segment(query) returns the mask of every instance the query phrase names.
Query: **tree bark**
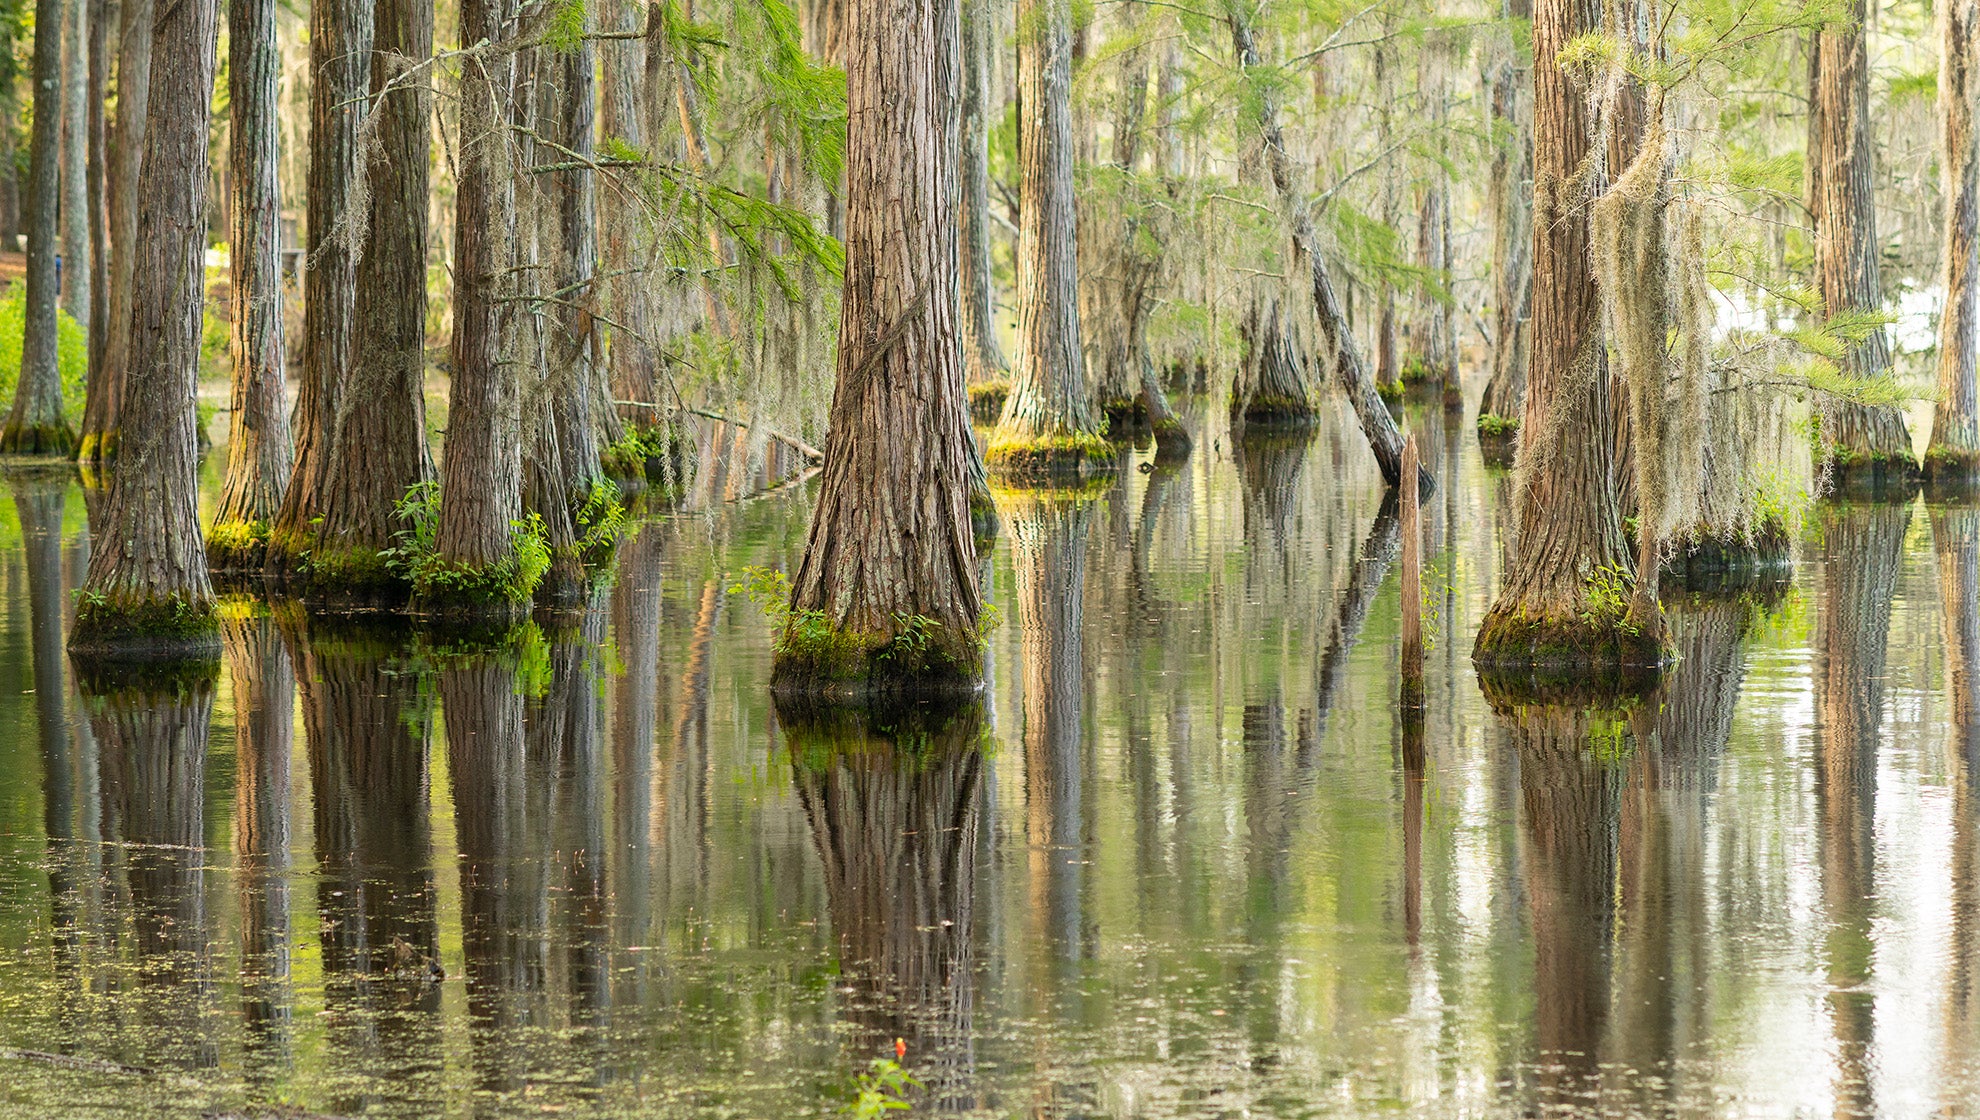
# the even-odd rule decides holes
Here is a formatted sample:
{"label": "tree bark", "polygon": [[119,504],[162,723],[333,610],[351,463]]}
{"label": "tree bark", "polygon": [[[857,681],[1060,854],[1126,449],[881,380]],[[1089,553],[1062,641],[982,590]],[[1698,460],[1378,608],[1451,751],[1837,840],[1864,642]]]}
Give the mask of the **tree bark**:
{"label": "tree bark", "polygon": [[431,54],[433,26],[432,0],[375,0],[370,18],[372,59],[367,66],[374,149],[358,156],[368,181],[366,212],[352,215],[363,238],[355,268],[348,369],[341,370],[317,487],[301,512],[313,525],[306,585],[313,594],[366,603],[401,603],[409,590],[378,558],[402,526],[396,507],[411,488],[432,478],[424,401],[427,233],[431,93],[423,73],[386,92],[411,64]]}
{"label": "tree bark", "polygon": [[961,314],[965,369],[969,384],[974,385],[1008,378],[1009,366],[996,332],[994,287],[989,234],[988,115],[988,83],[993,15],[989,0],[963,0],[961,7],[962,125],[960,186],[962,198],[959,250],[962,291]]}
{"label": "tree bark", "polygon": [[[1812,67],[1813,145],[1808,156],[1815,188],[1809,204],[1815,221],[1817,284],[1828,316],[1881,310],[1873,173],[1874,139],[1869,127],[1869,68],[1864,29],[1867,0],[1849,0],[1839,21],[1820,31]],[[1821,407],[1822,441],[1846,482],[1865,481],[1875,486],[1889,477],[1902,478],[1915,464],[1903,417],[1895,406],[1868,406],[1845,400],[1830,400]],[[1856,378],[1881,378],[1890,372],[1891,358],[1885,332],[1879,327],[1847,353],[1843,371]]]}
{"label": "tree bark", "polygon": [[9,417],[0,435],[0,452],[35,454],[69,452],[74,438],[64,418],[58,354],[58,217],[61,200],[62,119],[61,30],[63,23],[63,0],[35,0],[35,26],[55,33],[35,36],[32,69],[34,100],[30,144],[26,301],[21,368]]}
{"label": "tree bark", "polygon": [[209,564],[215,571],[260,569],[269,526],[278,512],[289,477],[291,451],[285,381],[280,233],[278,80],[280,68],[275,0],[228,0],[230,115],[229,133],[231,326],[230,349],[233,367],[227,470],[208,545]]}
{"label": "tree bark", "polygon": [[1980,156],[1974,131],[1976,100],[1976,20],[1980,20],[1980,7],[1972,0],[1940,0],[1937,8],[1941,56],[1938,77],[1938,101],[1941,129],[1940,166],[1946,213],[1942,247],[1944,308],[1939,322],[1938,397],[1925,468],[1934,479],[1971,479],[1980,463],[1980,377],[1976,377],[1976,348],[1980,346],[1980,227]]}
{"label": "tree bark", "polygon": [[89,0],[90,11],[87,50],[87,154],[85,203],[88,217],[89,318],[86,323],[88,340],[88,369],[93,372],[103,361],[108,329],[108,216],[106,210],[107,140],[106,104],[108,93],[108,48],[111,35],[112,0]]}
{"label": "tree bark", "polygon": [[1005,407],[984,458],[992,473],[1011,476],[1080,475],[1089,460],[1111,459],[1089,398],[1080,339],[1076,216],[1074,190],[1074,137],[1069,103],[1072,54],[1069,0],[1020,0],[1018,11],[1019,154],[1020,176],[1017,272],[1019,330],[1017,356]]}
{"label": "tree bark", "polygon": [[[612,329],[605,355],[612,398],[617,401],[657,402],[660,398],[658,361],[653,344],[654,322],[649,310],[647,278],[631,272],[642,259],[640,249],[643,218],[637,198],[628,190],[606,190],[598,196],[601,272],[598,298],[627,329]],[[600,42],[599,134],[636,151],[645,151],[651,139],[645,128],[642,46],[635,40]],[[599,24],[602,31],[623,33],[638,30],[645,16],[644,6],[635,0],[608,0],[599,8]],[[652,410],[620,405],[624,421],[650,427],[657,420]]]}
{"label": "tree bark", "polygon": [[1564,44],[1599,27],[1600,8],[1593,0],[1539,0],[1534,19],[1534,296],[1531,369],[1520,431],[1517,546],[1497,597],[1479,630],[1473,658],[1482,671],[1563,674],[1586,681],[1590,669],[1629,676],[1660,664],[1657,640],[1625,630],[1619,610],[1612,618],[1590,609],[1590,585],[1630,570],[1634,561],[1624,536],[1616,487],[1612,384],[1601,354],[1600,305],[1592,264],[1588,197],[1580,174],[1590,154],[1590,106],[1556,61]]}
{"label": "tree bark", "polygon": [[[957,325],[956,235],[958,108],[946,85],[958,71],[959,18],[955,0],[862,0],[850,9],[848,79],[847,251],[836,382],[827,433],[822,481],[805,553],[793,583],[791,606],[796,612],[820,612],[831,637],[822,642],[801,640],[797,618],[783,636],[773,669],[773,689],[828,695],[973,688],[981,672],[976,627],[980,604],[970,510],[972,442]],[[928,648],[917,652],[902,620],[918,616],[935,624],[917,629]]]}
{"label": "tree bark", "polygon": [[133,430],[121,445],[120,464],[103,517],[70,641],[71,654],[216,657],[218,650],[214,602],[198,520],[197,449],[194,408],[202,319],[210,105],[213,91],[217,29],[216,0],[183,0],[158,12],[154,29],[155,68],[148,102],[151,112],[140,181],[129,368],[123,411]]}
{"label": "tree bark", "polygon": [[[1491,373],[1479,409],[1481,430],[1491,417],[1518,425],[1525,399],[1533,280],[1531,253],[1533,147],[1531,93],[1531,65],[1514,43],[1492,77],[1491,106],[1495,144],[1493,152],[1488,206],[1493,224],[1494,331]],[[1508,20],[1532,20],[1532,0],[1506,0],[1502,10]]]}
{"label": "tree bark", "polygon": [[[516,561],[513,522],[521,516],[520,385],[516,364],[501,361],[504,334],[511,315],[501,298],[515,227],[515,187],[506,158],[505,109],[515,80],[512,54],[492,52],[466,60],[462,72],[456,205],[454,317],[448,431],[443,451],[441,505],[436,546],[440,560],[460,570],[495,575]],[[508,13],[508,0],[464,0],[460,7],[460,43],[498,42]],[[525,608],[531,588],[509,587],[507,593],[480,601],[465,595],[430,597],[432,606],[458,611],[514,614]]]}
{"label": "tree bark", "polygon": [[108,323],[115,324],[104,341],[103,362],[91,367],[86,389],[79,457],[84,464],[100,464],[116,457],[119,445],[123,388],[131,358],[129,330],[135,269],[139,179],[147,122],[155,0],[120,0],[116,86],[116,117],[110,141],[106,193],[109,214]]}
{"label": "tree bark", "polygon": [[90,228],[88,198],[89,116],[88,59],[90,0],[65,0],[62,27],[62,123],[63,127],[61,225],[62,253],[61,306],[85,331],[91,322]]}
{"label": "tree bark", "polygon": [[312,0],[310,10],[310,144],[306,196],[306,258],[300,388],[294,411],[295,454],[292,475],[269,539],[267,564],[274,574],[301,575],[303,557],[315,539],[313,520],[324,513],[324,491],[337,449],[336,436],[354,351],[356,259],[346,227],[355,223],[361,235],[369,215],[355,211],[351,198],[360,164],[359,131],[368,107],[374,29],[372,0]]}

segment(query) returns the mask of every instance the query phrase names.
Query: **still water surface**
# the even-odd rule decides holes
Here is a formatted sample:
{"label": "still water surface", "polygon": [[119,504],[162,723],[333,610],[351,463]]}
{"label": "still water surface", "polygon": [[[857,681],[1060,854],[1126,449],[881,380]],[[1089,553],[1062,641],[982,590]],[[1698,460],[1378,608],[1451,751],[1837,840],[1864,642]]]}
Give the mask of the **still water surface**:
{"label": "still water surface", "polygon": [[652,516],[592,605],[492,654],[236,609],[216,686],[186,690],[80,689],[61,657],[62,623],[89,549],[81,491],[20,478],[0,500],[0,1047],[76,1055],[87,1069],[0,1056],[0,1116],[254,1114],[783,1118],[836,1113],[854,1072],[904,1038],[921,1114],[1060,1117],[1960,1116],[1980,1113],[1980,589],[1980,511],[1915,504],[1818,510],[1790,579],[1768,592],[1671,601],[1683,660],[1658,696],[1620,709],[1492,708],[1469,667],[1468,643],[1497,578],[1508,481],[1435,413],[1415,418],[1444,486],[1425,508],[1429,715],[1420,741],[1396,722],[1397,526],[1350,423],[1306,441],[1206,439],[1181,471],[1131,469],[1091,501],[999,494],[1006,526],[984,568],[1002,615],[981,708],[883,733],[779,719],[767,696],[767,626],[730,584],[747,565],[796,565],[812,486]]}

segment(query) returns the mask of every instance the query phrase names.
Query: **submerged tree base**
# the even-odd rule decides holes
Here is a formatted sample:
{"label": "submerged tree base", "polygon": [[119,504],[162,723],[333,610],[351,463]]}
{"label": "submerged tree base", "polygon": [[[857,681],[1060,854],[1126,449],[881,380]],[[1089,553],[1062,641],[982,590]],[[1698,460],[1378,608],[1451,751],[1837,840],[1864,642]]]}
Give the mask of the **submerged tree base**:
{"label": "submerged tree base", "polygon": [[1118,447],[1097,435],[1076,433],[1027,439],[1000,439],[990,444],[985,453],[985,465],[990,474],[999,478],[1044,483],[1059,481],[1077,482],[1091,471],[1112,466],[1120,454]]}
{"label": "submerged tree base", "polygon": [[110,596],[85,593],[79,597],[75,623],[66,646],[72,656],[108,663],[159,663],[181,661],[216,661],[221,651],[219,624],[213,603],[183,597],[137,594]]}
{"label": "submerged tree base", "polygon": [[87,432],[81,437],[77,455],[78,461],[87,464],[98,464],[110,462],[116,458],[120,434],[114,429],[106,432]]}
{"label": "submerged tree base", "polygon": [[1922,463],[1922,473],[1927,491],[1949,495],[1965,495],[1980,489],[1980,450],[1962,450],[1935,444],[1927,452]]}
{"label": "submerged tree base", "polygon": [[1304,429],[1318,425],[1320,418],[1320,410],[1308,399],[1262,394],[1243,401],[1234,396],[1231,405],[1231,418],[1234,423],[1249,426],[1284,429]]}
{"label": "submerged tree base", "polygon": [[1536,694],[1563,691],[1632,691],[1654,686],[1670,656],[1660,640],[1646,628],[1631,625],[1621,619],[1594,618],[1586,615],[1540,616],[1496,609],[1487,615],[1474,643],[1473,662],[1482,683],[1510,692],[1530,691]]}
{"label": "submerged tree base", "polygon": [[383,551],[359,546],[327,550],[315,547],[305,538],[279,534],[269,536],[264,543],[264,565],[273,572],[278,583],[289,593],[301,599],[313,613],[367,613],[404,610],[412,595],[412,587]]}
{"label": "submerged tree base", "polygon": [[1137,395],[1129,397],[1115,397],[1096,401],[1096,407],[1107,420],[1109,438],[1119,442],[1127,442],[1138,432],[1145,432],[1148,427],[1148,415],[1143,401]]}
{"label": "submerged tree base", "polygon": [[1003,410],[1011,386],[1006,378],[970,384],[967,390],[971,415],[978,423],[995,424]]}
{"label": "submerged tree base", "polygon": [[53,424],[10,426],[0,433],[0,454],[29,455],[58,455],[66,457],[76,454],[77,442],[73,431],[65,422]]}
{"label": "submerged tree base", "polygon": [[1174,464],[1186,461],[1193,451],[1193,440],[1184,424],[1173,416],[1155,423],[1152,427],[1155,449],[1155,462],[1162,464]]}
{"label": "submerged tree base", "polygon": [[214,577],[260,574],[265,567],[271,525],[263,520],[235,520],[215,524],[207,533],[205,541],[210,572]]}
{"label": "submerged tree base", "polygon": [[782,700],[828,703],[861,703],[877,699],[906,700],[960,697],[978,693],[982,679],[981,647],[977,634],[946,634],[929,620],[912,619],[897,632],[851,630],[838,626],[814,611],[793,616],[775,640],[771,684],[773,695]]}
{"label": "submerged tree base", "polygon": [[1825,496],[1854,499],[1907,501],[1917,492],[1920,481],[1920,465],[1907,453],[1858,453],[1833,445],[1826,449],[1826,460],[1829,465],[1830,486]]}
{"label": "submerged tree base", "polygon": [[1779,520],[1770,518],[1754,528],[1750,535],[1716,534],[1702,526],[1674,540],[1671,554],[1662,567],[1662,576],[1694,591],[1713,590],[1782,580],[1792,575],[1793,546],[1789,531]]}

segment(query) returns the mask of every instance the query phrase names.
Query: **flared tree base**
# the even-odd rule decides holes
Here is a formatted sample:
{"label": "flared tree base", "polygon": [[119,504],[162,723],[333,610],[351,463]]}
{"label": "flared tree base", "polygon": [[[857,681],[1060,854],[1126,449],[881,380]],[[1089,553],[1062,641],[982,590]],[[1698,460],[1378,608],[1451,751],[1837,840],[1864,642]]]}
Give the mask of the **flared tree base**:
{"label": "flared tree base", "polygon": [[1148,429],[1147,411],[1142,401],[1137,397],[1118,397],[1098,400],[1095,405],[1107,421],[1107,437],[1116,442],[1130,442],[1138,434],[1145,433]]}
{"label": "flared tree base", "polygon": [[213,603],[182,596],[133,594],[105,595],[84,592],[79,598],[75,622],[66,647],[72,657],[112,666],[216,661],[221,652],[219,624]]}
{"label": "flared tree base", "polygon": [[383,551],[365,547],[327,548],[312,545],[311,541],[275,532],[266,541],[264,568],[285,592],[301,599],[312,613],[355,614],[405,611],[412,596],[412,585],[393,566]]}
{"label": "flared tree base", "polygon": [[1061,483],[1076,484],[1090,473],[1110,468],[1118,459],[1119,449],[1099,436],[1079,433],[1032,438],[999,437],[993,440],[985,452],[985,465],[989,474],[996,479],[1046,485]]}
{"label": "flared tree base", "polygon": [[979,692],[982,680],[981,652],[975,634],[949,634],[934,626],[916,627],[896,633],[869,633],[844,629],[820,618],[795,618],[777,638],[772,667],[771,690],[780,702],[791,701],[831,704],[966,697]]}
{"label": "flared tree base", "polygon": [[85,432],[79,442],[77,456],[78,462],[91,465],[102,465],[112,462],[116,458],[119,440],[119,433],[113,429],[102,432]]}
{"label": "flared tree base", "polygon": [[1231,418],[1234,424],[1267,429],[1302,430],[1316,426],[1320,419],[1320,411],[1309,399],[1260,394],[1244,400],[1233,397],[1231,409]]}
{"label": "flared tree base", "polygon": [[0,454],[71,457],[78,450],[74,432],[65,422],[41,424],[8,425],[0,434]]}
{"label": "flared tree base", "polygon": [[1920,480],[1919,464],[1907,453],[1858,453],[1839,447],[1830,447],[1827,456],[1830,484],[1826,497],[1876,501],[1907,501],[1918,491]]}
{"label": "flared tree base", "polygon": [[1000,416],[1011,388],[1008,380],[998,379],[968,385],[969,408],[973,419],[981,424],[995,424]]}
{"label": "flared tree base", "polygon": [[1584,690],[1592,694],[1639,692],[1655,686],[1670,655],[1648,627],[1634,627],[1620,619],[1594,619],[1581,615],[1539,616],[1495,606],[1485,619],[1474,642],[1473,661],[1482,683],[1512,695],[1530,691],[1533,695],[1576,694]]}
{"label": "flared tree base", "polygon": [[1961,497],[1980,492],[1980,450],[1967,450],[1936,444],[1927,451],[1921,465],[1924,484],[1928,494],[1936,496]]}
{"label": "flared tree base", "polygon": [[1783,581],[1792,576],[1793,547],[1787,528],[1778,521],[1770,519],[1755,527],[1750,537],[1714,533],[1703,526],[1675,539],[1661,572],[1662,579],[1692,592],[1712,592]]}
{"label": "flared tree base", "polygon": [[260,576],[266,567],[267,547],[272,527],[265,521],[232,520],[215,524],[208,532],[205,540],[209,569],[214,577]]}
{"label": "flared tree base", "polygon": [[1188,459],[1193,450],[1193,440],[1186,427],[1181,421],[1171,417],[1152,425],[1155,448],[1155,461],[1159,464],[1178,464]]}

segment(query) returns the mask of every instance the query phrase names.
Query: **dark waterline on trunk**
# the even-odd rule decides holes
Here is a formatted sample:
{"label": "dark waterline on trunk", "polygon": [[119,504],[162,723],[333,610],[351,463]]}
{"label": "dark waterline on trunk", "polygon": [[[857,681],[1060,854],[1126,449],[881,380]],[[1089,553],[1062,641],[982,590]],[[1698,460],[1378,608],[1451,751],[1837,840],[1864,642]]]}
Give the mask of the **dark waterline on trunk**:
{"label": "dark waterline on trunk", "polygon": [[980,707],[856,724],[773,707],[767,623],[730,587],[748,565],[795,569],[818,483],[648,518],[598,597],[483,650],[224,605],[225,672],[180,689],[69,681],[61,641],[89,555],[84,503],[60,481],[16,477],[0,507],[0,1114],[262,1115],[278,1103],[334,1116],[835,1116],[853,1075],[906,1039],[917,1114],[1519,1117],[1550,1109],[1617,1117],[1720,1113],[1954,1114],[1979,1094],[1980,865],[1973,826],[1974,509],[1827,505],[1812,514],[1791,579],[1767,590],[1703,598],[1666,588],[1676,665],[1653,698],[1615,709],[1487,703],[1466,654],[1499,581],[1508,488],[1480,462],[1471,418],[1411,418],[1439,491],[1422,502],[1425,706],[1420,732],[1397,721],[1398,522],[1354,418],[1330,408],[1312,435],[1233,440],[1216,401],[1178,403],[1202,443],[1180,467],[1139,452],[1098,493],[1057,502],[999,493],[1007,526],[982,572],[1004,624],[990,635]]}

